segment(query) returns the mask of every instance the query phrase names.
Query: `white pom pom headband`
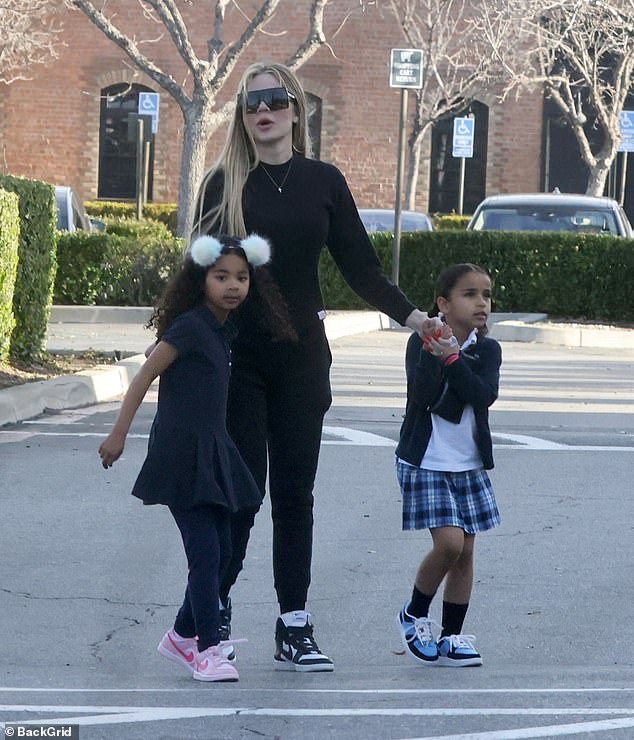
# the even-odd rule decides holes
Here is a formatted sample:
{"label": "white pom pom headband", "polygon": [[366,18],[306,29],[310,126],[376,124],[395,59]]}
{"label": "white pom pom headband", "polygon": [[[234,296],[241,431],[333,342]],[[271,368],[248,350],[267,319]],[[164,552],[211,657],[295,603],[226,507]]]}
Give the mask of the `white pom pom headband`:
{"label": "white pom pom headband", "polygon": [[271,247],[267,240],[255,234],[252,234],[241,240],[235,240],[235,244],[223,242],[213,236],[200,236],[192,242],[189,250],[192,260],[197,264],[204,267],[210,267],[221,257],[223,248],[235,248],[239,246],[244,252],[249,264],[255,268],[259,267],[269,262],[271,255]]}

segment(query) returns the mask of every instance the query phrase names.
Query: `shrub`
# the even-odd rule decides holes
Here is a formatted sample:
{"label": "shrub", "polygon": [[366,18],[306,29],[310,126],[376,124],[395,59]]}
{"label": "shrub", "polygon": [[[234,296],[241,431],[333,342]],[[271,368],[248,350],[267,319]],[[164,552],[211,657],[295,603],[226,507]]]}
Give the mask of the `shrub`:
{"label": "shrub", "polygon": [[456,230],[465,229],[471,217],[467,215],[449,214],[432,214],[432,220],[435,230]]}
{"label": "shrub", "polygon": [[[110,217],[122,219],[136,219],[136,204],[132,202],[123,202],[103,200],[89,201],[84,204],[85,210],[89,216],[106,220]],[[147,203],[141,211],[144,218],[164,223],[173,235],[176,234],[177,210],[177,204],[171,203]]]}
{"label": "shrub", "polygon": [[163,240],[151,237],[127,236],[101,232],[95,233],[75,232],[60,234],[58,249],[58,269],[54,295],[55,303],[75,305],[128,306],[141,306],[154,305],[172,271],[181,263],[184,247],[183,241],[171,236]]}
{"label": "shrub", "polygon": [[20,230],[17,271],[13,301],[15,324],[11,338],[9,351],[12,359],[27,361],[35,359],[46,349],[47,328],[56,269],[56,232],[57,211],[55,202],[54,187],[46,183],[7,175],[0,175],[0,187],[17,195],[19,200]]}
{"label": "shrub", "polygon": [[129,218],[120,218],[106,217],[105,220],[107,233],[125,237],[143,239],[158,242],[164,241],[169,242],[173,240],[173,235],[164,223],[150,219],[144,219],[140,220]]}
{"label": "shrub", "polygon": [[[494,294],[497,310],[504,311],[543,312],[558,316],[571,316],[581,319],[608,321],[634,321],[634,298],[629,277],[634,273],[634,241],[622,238],[586,234],[484,231],[480,232],[452,231],[405,233],[401,238],[400,273],[399,285],[412,302],[426,310],[432,305],[434,280],[445,267],[458,262],[473,262],[487,269],[495,279]],[[330,309],[367,308],[367,304],[357,297],[346,284],[329,254],[324,252],[320,267],[325,304]],[[377,233],[371,237],[386,273],[390,274],[392,237]]]}
{"label": "shrub", "polygon": [[13,311],[13,299],[17,272],[19,241],[19,200],[16,194],[0,190],[0,361],[6,362],[8,358],[11,337],[15,324],[15,319]]}

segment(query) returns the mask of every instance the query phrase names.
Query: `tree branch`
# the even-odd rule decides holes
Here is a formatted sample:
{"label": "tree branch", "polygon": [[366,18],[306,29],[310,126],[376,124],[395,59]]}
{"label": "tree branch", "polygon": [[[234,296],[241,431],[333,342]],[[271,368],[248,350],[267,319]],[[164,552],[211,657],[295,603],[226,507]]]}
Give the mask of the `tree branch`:
{"label": "tree branch", "polygon": [[176,99],[180,106],[185,109],[192,103],[185,91],[171,76],[164,72],[141,52],[136,44],[122,32],[100,11],[88,0],[66,0],[69,4],[81,10],[91,20],[93,24],[117,45],[133,62],[137,66],[156,82],[160,86]]}

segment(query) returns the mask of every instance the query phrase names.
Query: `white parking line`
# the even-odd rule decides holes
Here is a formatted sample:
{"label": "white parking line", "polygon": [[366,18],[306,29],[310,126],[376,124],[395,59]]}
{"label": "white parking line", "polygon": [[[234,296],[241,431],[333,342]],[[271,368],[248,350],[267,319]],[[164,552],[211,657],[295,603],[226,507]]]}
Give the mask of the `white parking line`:
{"label": "white parking line", "polygon": [[[620,729],[634,727],[634,719],[631,708],[511,708],[489,707],[470,708],[450,707],[426,708],[416,707],[370,708],[343,707],[335,708],[285,708],[244,706],[214,707],[171,707],[48,705],[0,705],[0,712],[43,714],[63,713],[70,716],[45,718],[48,724],[62,725],[71,724],[85,725],[122,724],[211,717],[250,716],[273,717],[435,717],[497,717],[576,716],[580,717],[622,715],[630,715],[622,718],[545,727],[536,727],[471,734],[425,736],[408,740],[430,740],[437,737],[446,740],[510,740],[514,738],[550,737],[597,730]],[[24,724],[37,725],[42,723],[42,718],[24,720]],[[0,728],[4,727],[6,723],[0,723]]]}
{"label": "white parking line", "polygon": [[529,740],[535,738],[553,738],[568,735],[577,735],[583,733],[612,731],[619,729],[625,729],[634,727],[634,717],[620,720],[608,720],[549,726],[525,728],[513,730],[504,730],[463,734],[441,735],[428,735],[415,738],[408,738],[403,740]]}
{"label": "white parking line", "polygon": [[[555,442],[534,436],[493,432],[493,439],[508,440],[508,443],[494,444],[496,451],[505,450],[552,451],[567,452],[589,451],[604,452],[634,452],[634,446],[594,445],[571,445]],[[326,426],[323,430],[323,434],[336,439],[322,439],[322,445],[339,445],[373,447],[384,447],[395,448],[397,442],[393,439],[367,432],[349,428]],[[35,431],[24,431],[4,430],[0,429],[0,444],[24,441],[35,436],[46,437],[103,438],[107,436],[102,432],[94,432],[64,431],[56,432],[39,430]],[[128,434],[128,439],[148,440],[149,434]]]}

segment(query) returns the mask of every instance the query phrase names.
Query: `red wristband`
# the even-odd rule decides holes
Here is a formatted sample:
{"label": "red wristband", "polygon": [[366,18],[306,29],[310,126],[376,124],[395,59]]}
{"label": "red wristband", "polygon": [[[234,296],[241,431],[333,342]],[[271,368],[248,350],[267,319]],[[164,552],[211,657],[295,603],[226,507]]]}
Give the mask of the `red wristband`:
{"label": "red wristband", "polygon": [[460,358],[460,354],[459,353],[455,353],[450,355],[444,360],[443,364],[444,366],[448,366],[452,364]]}

